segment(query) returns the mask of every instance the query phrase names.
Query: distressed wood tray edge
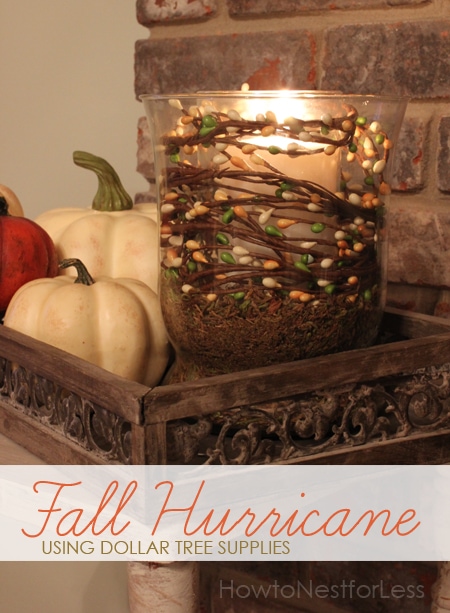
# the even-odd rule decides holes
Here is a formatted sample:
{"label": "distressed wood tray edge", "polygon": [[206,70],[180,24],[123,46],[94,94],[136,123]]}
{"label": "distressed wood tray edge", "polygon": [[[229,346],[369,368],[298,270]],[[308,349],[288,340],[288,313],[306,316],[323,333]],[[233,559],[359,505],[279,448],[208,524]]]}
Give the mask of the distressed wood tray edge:
{"label": "distressed wood tray edge", "polygon": [[[38,422],[33,431],[34,416],[17,409],[17,390],[11,394],[4,388],[0,405],[0,431],[45,460],[55,463],[165,463],[167,459],[166,425],[193,415],[200,417],[219,411],[224,411],[250,403],[254,405],[276,402],[300,394],[372,380],[450,362],[450,320],[387,308],[385,315],[385,326],[408,339],[327,356],[179,384],[151,388],[125,380],[66,353],[13,331],[0,327],[0,358],[10,364],[18,363],[24,370],[80,397],[80,407],[75,412],[67,435],[67,423],[61,432],[55,432]],[[74,424],[86,404],[86,422],[80,426],[84,436],[92,418],[92,405],[104,412],[113,431],[128,426],[116,436],[113,444],[89,440],[80,447]],[[340,450],[310,458],[314,462],[346,461]],[[436,444],[448,435],[442,430],[437,438],[428,432],[423,436]],[[50,447],[39,453],[47,433]],[[11,427],[11,419],[22,423],[22,427]],[[298,458],[298,462],[307,462],[309,458]],[[34,432],[39,444],[31,440]],[[295,461],[287,458],[286,463]]]}

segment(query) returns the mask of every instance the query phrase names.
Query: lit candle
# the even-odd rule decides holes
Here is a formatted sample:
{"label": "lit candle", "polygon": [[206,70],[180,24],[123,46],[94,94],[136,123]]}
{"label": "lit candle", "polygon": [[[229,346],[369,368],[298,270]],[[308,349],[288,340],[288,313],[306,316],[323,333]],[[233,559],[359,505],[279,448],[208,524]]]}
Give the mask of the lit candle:
{"label": "lit candle", "polygon": [[[194,157],[199,168],[217,168],[215,199],[225,201],[239,199],[241,203],[233,207],[237,217],[256,213],[260,228],[268,227],[275,239],[282,233],[289,240],[297,240],[297,244],[290,256],[294,262],[300,259],[303,249],[312,247],[317,243],[318,215],[322,212],[321,193],[334,193],[337,189],[340,176],[340,152],[334,141],[343,138],[342,131],[334,129],[334,134],[330,136],[332,116],[317,117],[314,100],[300,100],[289,92],[280,92],[277,98],[270,101],[271,108],[263,108],[269,101],[256,98],[235,100],[231,108],[221,108],[220,113],[212,100],[200,100],[198,106],[191,107],[180,119],[175,134],[185,138],[197,134],[205,139],[197,147],[185,146],[180,151],[181,160],[186,153],[188,162]],[[268,256],[273,249],[266,241],[252,235],[242,236],[235,232],[232,243],[239,256],[238,263],[260,265],[259,257]],[[289,190],[291,182],[307,182],[312,188],[311,198],[304,193],[299,195]],[[325,223],[320,238],[323,243],[331,242],[333,233]],[[232,263],[231,255],[217,259],[222,265]],[[271,228],[271,217],[277,218],[278,231]],[[218,133],[216,129],[221,122],[227,126]],[[214,131],[214,139],[212,144],[207,136]],[[201,127],[194,121],[201,117]],[[274,195],[279,202],[271,202]]]}
{"label": "lit candle", "polygon": [[[226,158],[234,160],[238,163],[244,159],[244,165],[256,171],[262,164],[269,168],[273,166],[283,175],[316,183],[333,192],[337,189],[340,168],[339,164],[340,158],[337,148],[332,144],[327,145],[314,141],[314,131],[304,127],[304,122],[321,119],[313,115],[303,100],[294,97],[288,92],[279,92],[279,97],[271,102],[271,109],[264,109],[261,100],[251,98],[241,101],[236,108],[230,109],[227,114],[230,119],[249,122],[253,121],[260,122],[262,126],[258,135],[253,134],[249,136],[244,134],[239,137],[240,149],[232,145],[225,147],[226,156],[215,156],[222,164]],[[261,185],[261,192],[265,193],[267,186]],[[277,126],[282,126],[286,129],[282,133]],[[331,123],[332,117],[322,118]],[[206,110],[210,107],[206,101]],[[229,134],[233,134],[232,127]]]}
{"label": "lit candle", "polygon": [[[336,145],[314,142],[314,132],[304,127],[298,117],[305,117],[314,124],[314,116],[302,100],[295,99],[287,92],[280,92],[279,97],[271,102],[271,109],[263,109],[261,101],[256,99],[243,100],[234,108],[228,109],[227,116],[234,121],[259,122],[262,126],[256,135],[239,135],[237,129],[229,128],[229,133],[215,142],[215,150],[220,149],[211,159],[211,152],[207,149],[200,153],[200,164],[206,165],[206,155],[212,163],[227,171],[240,170],[257,174],[264,170],[266,174],[266,180],[255,184],[253,176],[249,178],[243,176],[239,179],[227,178],[221,180],[220,197],[244,197],[249,190],[255,197],[273,194],[281,188],[268,181],[272,178],[282,178],[278,183],[289,184],[290,178],[318,185],[332,193],[337,192],[340,175],[340,153]],[[319,203],[312,201],[307,206],[309,213],[295,208],[295,195],[287,189],[283,189],[283,197],[290,205],[289,209],[277,208],[277,215],[288,219],[283,226],[284,235],[290,239],[304,237],[309,243],[317,237],[310,229],[320,211]],[[260,213],[258,220],[262,224],[268,224],[273,210],[270,205],[254,205],[254,210]],[[264,246],[253,247],[252,252],[259,255],[267,255],[271,250]],[[199,112],[206,114],[214,108],[204,100]],[[328,228],[321,237],[331,240],[332,234]],[[246,241],[238,239],[234,243],[249,248]],[[309,223],[288,223],[300,217]],[[228,144],[234,135],[239,144]],[[284,127],[284,131],[280,132],[279,125]],[[298,254],[293,260],[300,259]],[[331,116],[325,120],[331,122]],[[277,118],[282,118],[280,125]]]}

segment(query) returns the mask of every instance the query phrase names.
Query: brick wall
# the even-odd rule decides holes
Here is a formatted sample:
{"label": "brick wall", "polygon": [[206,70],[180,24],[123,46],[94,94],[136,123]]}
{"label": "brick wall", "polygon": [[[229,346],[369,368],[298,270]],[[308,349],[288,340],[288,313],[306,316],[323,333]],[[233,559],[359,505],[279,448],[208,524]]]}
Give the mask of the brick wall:
{"label": "brick wall", "polygon": [[[391,202],[391,225],[389,271],[389,301],[396,306],[443,316],[450,315],[450,267],[445,253],[450,246],[450,1],[445,0],[136,0],[137,21],[149,29],[149,37],[135,42],[135,93],[193,92],[199,89],[222,90],[238,89],[245,81],[254,89],[276,89],[280,88],[338,90],[348,93],[396,94],[409,96],[410,102],[400,141]],[[143,116],[138,125],[138,170],[147,178],[152,177],[153,169],[145,120]],[[136,200],[144,200],[149,194],[138,194]]]}

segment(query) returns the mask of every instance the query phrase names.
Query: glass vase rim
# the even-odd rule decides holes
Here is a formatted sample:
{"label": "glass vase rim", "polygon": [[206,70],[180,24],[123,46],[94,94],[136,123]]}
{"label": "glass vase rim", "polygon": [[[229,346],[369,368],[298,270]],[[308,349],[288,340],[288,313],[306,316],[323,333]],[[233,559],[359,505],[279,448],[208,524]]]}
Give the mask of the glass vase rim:
{"label": "glass vase rim", "polygon": [[158,93],[145,93],[138,96],[140,100],[161,101],[175,99],[185,100],[201,96],[207,96],[213,99],[240,98],[240,99],[257,98],[277,99],[285,97],[289,98],[308,99],[328,99],[333,100],[346,99],[370,101],[406,103],[410,98],[403,95],[377,94],[345,93],[334,90],[297,90],[281,89],[279,90],[251,90],[247,91],[237,90],[204,90],[190,93],[182,92],[176,92],[164,94]]}

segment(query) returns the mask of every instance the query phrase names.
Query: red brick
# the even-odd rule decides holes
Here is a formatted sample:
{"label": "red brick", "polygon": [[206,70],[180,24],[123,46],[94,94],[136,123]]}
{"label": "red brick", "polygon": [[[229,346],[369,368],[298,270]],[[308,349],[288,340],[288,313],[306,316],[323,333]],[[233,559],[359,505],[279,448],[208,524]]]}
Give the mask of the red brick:
{"label": "red brick", "polygon": [[430,21],[422,21],[385,24],[347,25],[334,28],[327,31],[321,88],[356,93],[363,93],[403,95],[418,99],[450,98],[450,51],[450,20]]}
{"label": "red brick", "polygon": [[450,270],[446,254],[446,243],[450,234],[450,208],[437,207],[428,202],[413,206],[410,197],[402,204],[395,204],[390,207],[389,218],[389,251],[388,280],[394,283],[401,283],[420,286],[450,287]]}
{"label": "red brick", "polygon": [[429,123],[417,117],[409,117],[404,120],[397,144],[395,146],[395,154],[393,172],[393,178],[391,184],[394,190],[403,192],[408,191],[418,191],[424,187],[425,179],[424,175],[425,167],[425,146],[426,136],[429,130]]}
{"label": "red brick", "polygon": [[154,158],[151,143],[150,133],[148,127],[148,123],[146,117],[141,117],[138,121],[138,125],[137,142],[138,146],[137,159],[137,165],[136,170],[147,179],[154,178]]}
{"label": "red brick", "polygon": [[430,0],[303,0],[300,2],[297,0],[278,0],[276,3],[271,0],[227,0],[229,14],[234,17],[254,15],[293,14],[302,12],[324,10],[322,11],[345,9],[364,9],[389,7],[400,6],[404,7],[428,4]]}
{"label": "red brick", "polygon": [[189,93],[201,90],[238,90],[244,82],[249,82],[251,89],[316,89],[316,40],[309,31],[294,31],[258,33],[158,40],[141,40],[136,43],[135,64],[136,83],[135,88],[137,96],[144,93],[171,93],[182,92]]}
{"label": "red brick", "polygon": [[216,10],[216,0],[178,0],[176,3],[171,0],[137,0],[136,7],[137,21],[144,26],[150,26],[162,22],[184,21],[189,20],[207,18],[215,14]]}
{"label": "red brick", "polygon": [[439,144],[437,164],[437,181],[439,190],[443,192],[450,192],[450,117],[441,117],[439,125]]}
{"label": "red brick", "polygon": [[134,199],[135,203],[147,202],[152,201],[156,201],[155,173],[153,152],[147,118],[143,116],[138,119],[137,134],[137,164],[136,169],[149,183],[149,191],[139,192],[134,195]]}

